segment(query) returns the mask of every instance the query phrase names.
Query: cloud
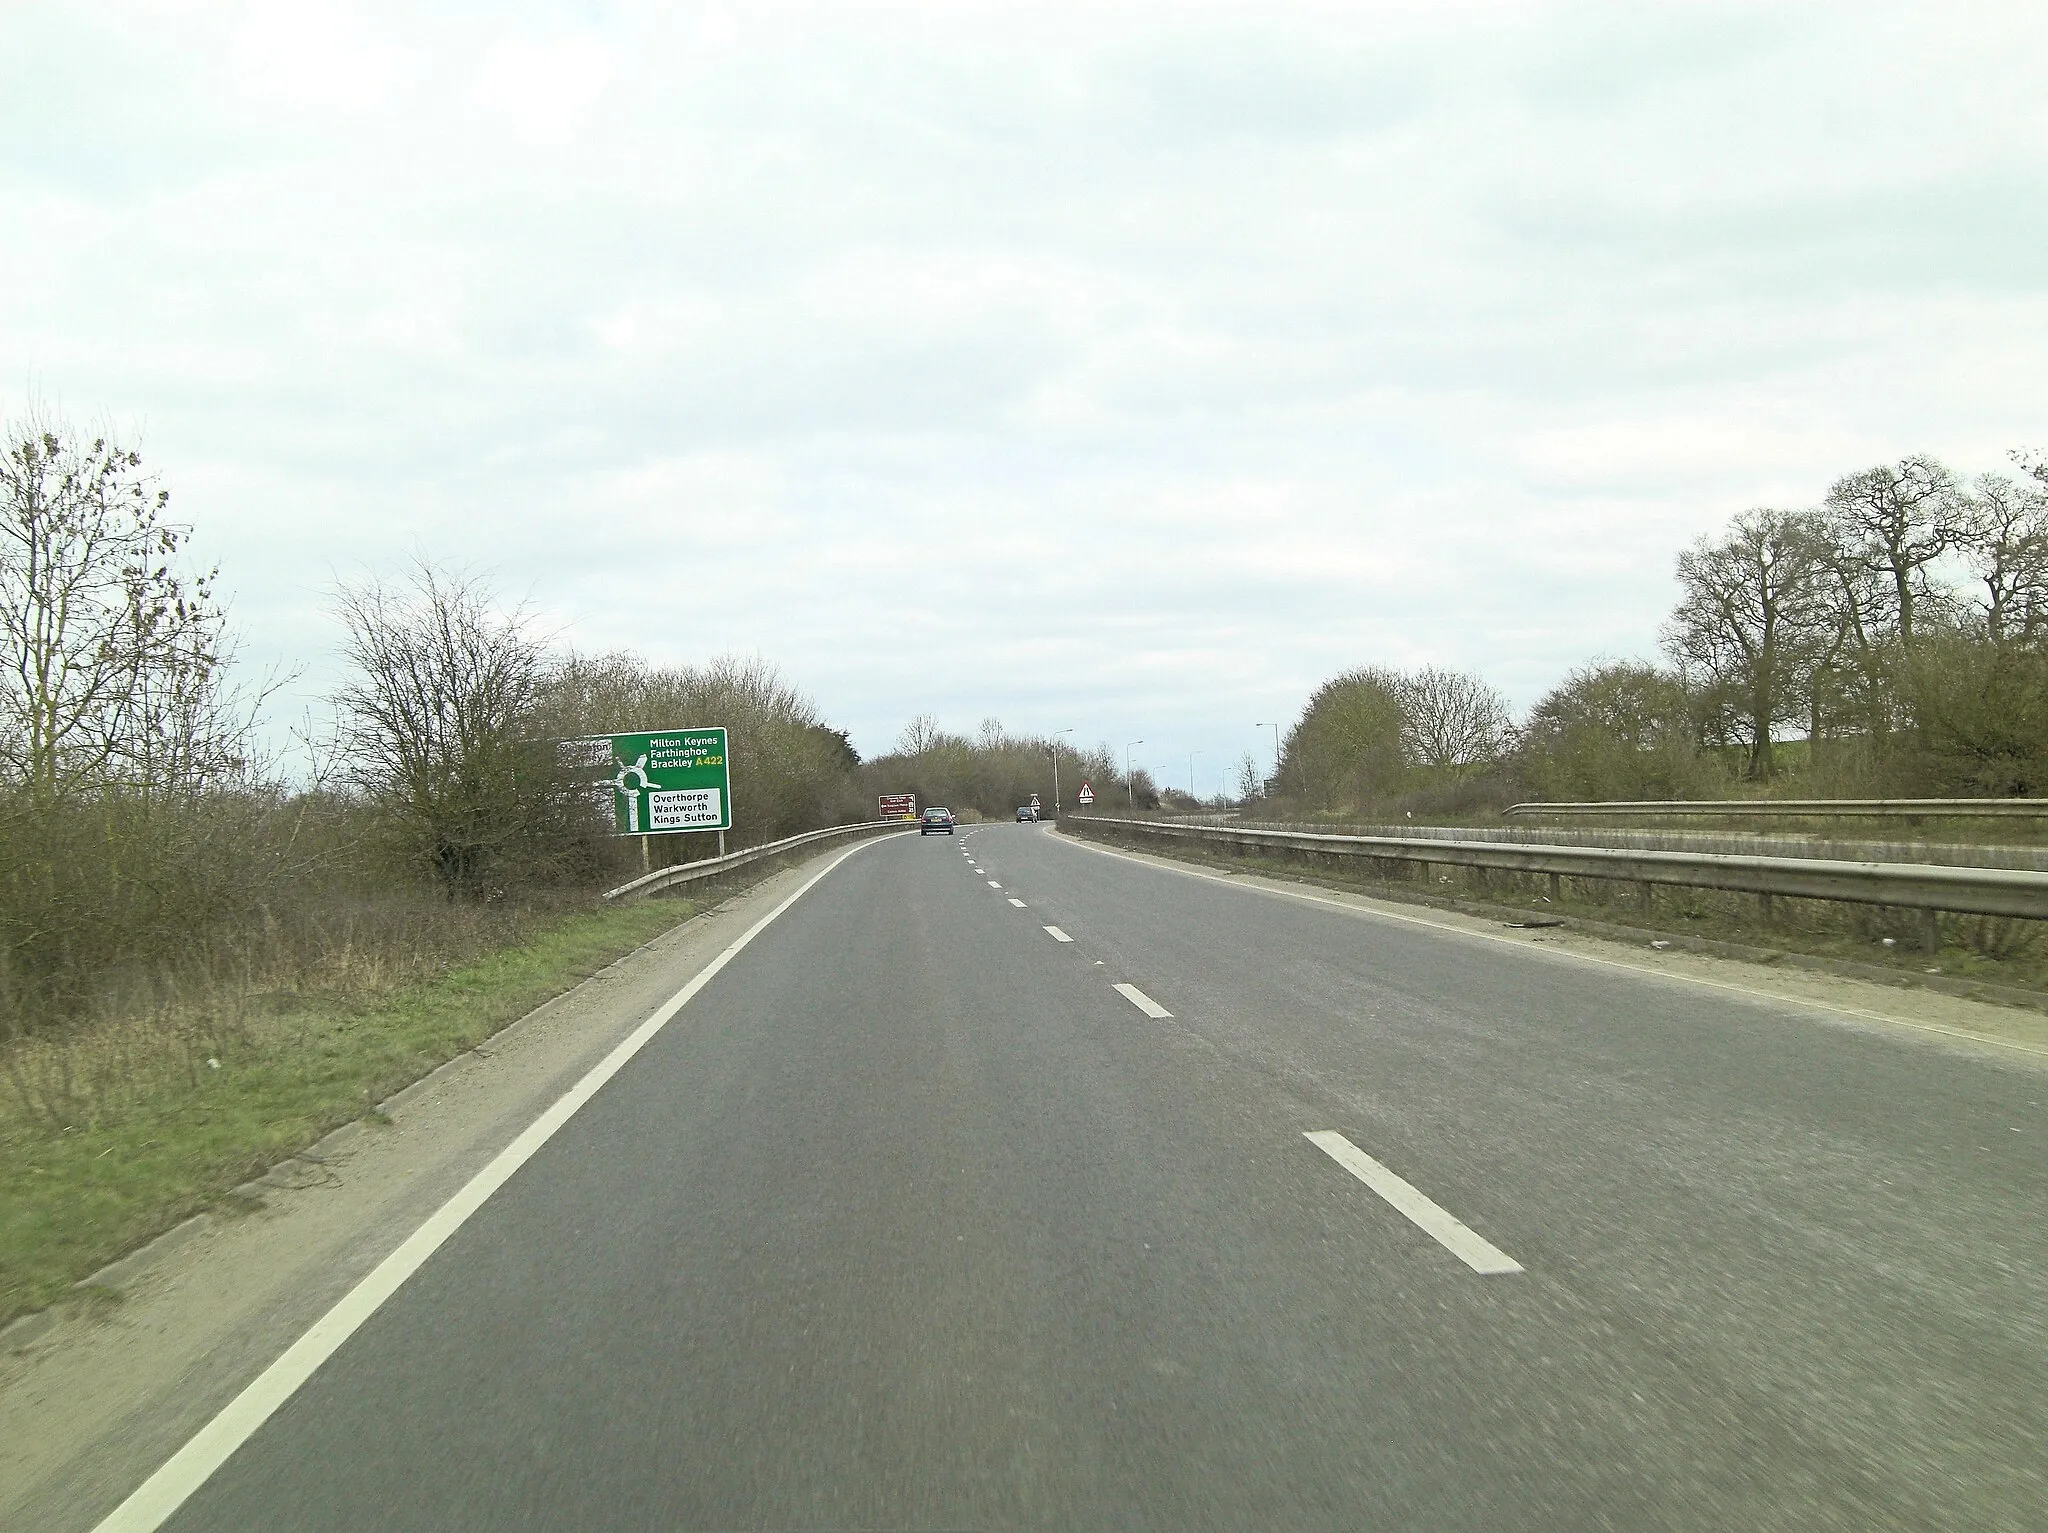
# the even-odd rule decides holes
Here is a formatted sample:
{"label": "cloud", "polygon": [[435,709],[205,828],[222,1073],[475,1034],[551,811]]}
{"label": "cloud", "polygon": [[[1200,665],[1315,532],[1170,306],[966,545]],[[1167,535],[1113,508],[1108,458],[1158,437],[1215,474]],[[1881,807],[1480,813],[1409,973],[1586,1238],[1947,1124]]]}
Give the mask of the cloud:
{"label": "cloud", "polygon": [[1150,739],[1222,764],[1329,673],[1368,661],[1478,667],[1525,702],[1586,655],[1651,650],[1677,546],[1750,503],[1810,503],[1839,472],[1921,449],[1975,472],[2034,439],[2048,383],[2048,278],[2041,264],[2048,106],[2030,69],[2048,25],[2034,7],[1680,6],[580,7],[333,6],[17,9],[0,69],[0,355],[9,411],[32,386],[76,414],[134,422],[235,593],[251,656],[306,665],[291,715],[331,680],[330,579],[425,552],[488,565],[588,647],[631,644],[676,661],[736,647],[775,657],[872,751],[914,713]]}

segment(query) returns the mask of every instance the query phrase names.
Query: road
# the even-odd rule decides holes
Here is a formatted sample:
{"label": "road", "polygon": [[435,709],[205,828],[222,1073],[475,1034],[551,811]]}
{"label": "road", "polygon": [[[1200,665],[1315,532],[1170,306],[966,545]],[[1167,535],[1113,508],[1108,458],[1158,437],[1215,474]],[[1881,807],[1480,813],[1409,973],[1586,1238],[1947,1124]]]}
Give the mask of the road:
{"label": "road", "polygon": [[222,1529],[2038,1529],[2048,1524],[2048,1079],[2038,1070],[1826,1022],[1808,1009],[1179,874],[1018,824],[883,841],[851,853],[725,967],[431,1256],[163,1525],[186,1533]]}

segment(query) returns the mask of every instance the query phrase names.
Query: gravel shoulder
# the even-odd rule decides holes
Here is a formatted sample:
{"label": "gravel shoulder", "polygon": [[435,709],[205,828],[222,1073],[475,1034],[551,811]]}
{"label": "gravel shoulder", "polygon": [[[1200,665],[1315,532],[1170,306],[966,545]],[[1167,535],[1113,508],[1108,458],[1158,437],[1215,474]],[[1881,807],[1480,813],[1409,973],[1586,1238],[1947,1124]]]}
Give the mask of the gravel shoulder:
{"label": "gravel shoulder", "polygon": [[51,1314],[51,1321],[0,1355],[0,1525],[14,1533],[61,1533],[90,1528],[553,1101],[717,954],[818,869],[822,856],[782,871],[669,930],[386,1103],[387,1123],[352,1126],[263,1180],[259,1197],[235,1200],[236,1212],[215,1212],[104,1275],[101,1288]]}

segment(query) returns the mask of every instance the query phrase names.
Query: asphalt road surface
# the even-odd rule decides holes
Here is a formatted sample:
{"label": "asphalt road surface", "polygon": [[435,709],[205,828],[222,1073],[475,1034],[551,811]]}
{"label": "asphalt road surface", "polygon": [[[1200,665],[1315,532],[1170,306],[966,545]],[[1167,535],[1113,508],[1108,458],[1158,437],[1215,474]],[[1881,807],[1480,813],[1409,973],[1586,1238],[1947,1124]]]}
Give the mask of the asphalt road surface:
{"label": "asphalt road surface", "polygon": [[164,1525],[197,1529],[2038,1529],[2048,1526],[2048,1079],[2039,1071],[1830,1023],[1804,1009],[1175,874],[1017,825],[883,841],[855,852],[765,930],[464,1224]]}

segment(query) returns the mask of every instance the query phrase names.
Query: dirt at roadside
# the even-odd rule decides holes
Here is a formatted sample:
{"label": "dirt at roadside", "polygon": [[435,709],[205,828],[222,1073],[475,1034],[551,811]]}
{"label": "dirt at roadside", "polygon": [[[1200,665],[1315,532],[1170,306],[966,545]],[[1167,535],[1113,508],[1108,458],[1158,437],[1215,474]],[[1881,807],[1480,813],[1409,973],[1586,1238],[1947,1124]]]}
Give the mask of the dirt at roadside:
{"label": "dirt at roadside", "polygon": [[252,1207],[219,1210],[192,1234],[122,1279],[119,1290],[66,1306],[43,1333],[0,1357],[0,1527],[12,1533],[68,1533],[91,1528],[534,1118],[703,966],[819,868],[822,857],[770,877],[644,946],[542,1007],[392,1106],[388,1125],[370,1123],[330,1151],[291,1163]]}

